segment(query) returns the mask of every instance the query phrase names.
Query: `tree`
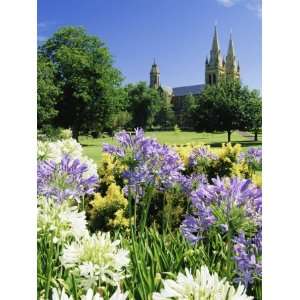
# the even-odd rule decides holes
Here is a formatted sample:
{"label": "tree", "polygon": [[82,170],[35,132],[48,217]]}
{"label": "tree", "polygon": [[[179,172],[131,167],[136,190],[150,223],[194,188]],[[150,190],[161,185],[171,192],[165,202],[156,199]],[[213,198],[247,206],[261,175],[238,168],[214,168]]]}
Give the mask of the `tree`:
{"label": "tree", "polygon": [[155,124],[162,127],[163,128],[169,128],[174,126],[175,122],[175,116],[171,101],[171,100],[166,94],[162,93],[161,94],[161,105],[160,109],[157,113],[155,117]]}
{"label": "tree", "polygon": [[57,116],[58,112],[55,108],[58,98],[60,94],[60,89],[56,86],[55,81],[55,70],[54,66],[51,61],[44,57],[39,55],[37,61],[37,123],[38,129],[43,129],[44,131],[47,127],[51,127],[54,118]]}
{"label": "tree", "polygon": [[155,89],[149,88],[145,82],[140,82],[136,84],[130,84],[126,87],[129,106],[128,109],[132,116],[132,127],[138,127],[145,128],[149,127],[151,128],[154,124],[156,114],[160,111],[162,104],[162,99],[160,93]]}
{"label": "tree", "polygon": [[255,91],[251,91],[249,99],[244,104],[243,110],[244,116],[245,128],[250,131],[254,131],[254,141],[258,141],[258,134],[261,129],[262,123],[262,103],[261,98],[258,92],[259,91],[253,90]]}
{"label": "tree", "polygon": [[196,99],[193,95],[189,94],[190,95],[185,96],[183,102],[181,116],[182,128],[192,128],[194,124],[193,125],[193,120],[192,115],[193,117],[193,112],[195,108]]}
{"label": "tree", "polygon": [[78,139],[79,133],[94,130],[103,130],[113,114],[117,113],[121,102],[119,90],[122,79],[120,71],[113,67],[113,61],[108,49],[102,41],[98,38],[93,36],[89,36],[83,28],[69,27],[65,27],[60,29],[38,49],[39,55],[51,61],[55,68],[55,80],[59,86],[62,92],[56,107],[58,114],[55,120],[55,125],[67,128],[71,127],[74,138]]}
{"label": "tree", "polygon": [[227,133],[229,143],[231,140],[231,134],[233,130],[242,130],[245,126],[244,114],[243,113],[244,104],[250,97],[250,93],[247,87],[243,87],[238,80],[232,80],[224,79],[214,85],[210,85],[205,88],[199,99],[198,105],[195,111],[198,117],[196,121],[196,128],[209,131],[219,130],[228,132]]}

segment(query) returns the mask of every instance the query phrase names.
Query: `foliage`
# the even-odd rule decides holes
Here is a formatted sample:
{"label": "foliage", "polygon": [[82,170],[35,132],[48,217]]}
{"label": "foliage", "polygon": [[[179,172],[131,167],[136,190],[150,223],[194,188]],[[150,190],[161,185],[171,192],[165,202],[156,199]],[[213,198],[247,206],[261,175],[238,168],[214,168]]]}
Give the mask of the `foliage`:
{"label": "foliage", "polygon": [[129,219],[125,216],[128,209],[128,201],[121,190],[121,188],[114,183],[111,183],[108,187],[107,191],[105,196],[103,198],[100,193],[95,193],[93,201],[90,202],[92,208],[90,212],[90,219],[91,227],[93,231],[97,230],[108,231],[119,228],[127,229],[129,225]]}
{"label": "foliage", "polygon": [[206,266],[202,266],[200,270],[198,268],[196,271],[195,278],[188,269],[185,270],[185,274],[179,273],[176,279],[177,281],[168,279],[163,281],[164,289],[159,293],[153,293],[153,300],[183,299],[194,299],[196,300],[207,299],[234,300],[235,299],[246,300],[250,300],[254,298],[246,295],[244,287],[240,285],[237,290],[224,279],[222,280],[219,279],[217,274],[215,272],[212,276]]}
{"label": "foliage", "polygon": [[164,99],[165,96],[155,89],[149,88],[145,82],[140,82],[135,85],[130,83],[125,89],[127,91],[128,103],[128,110],[131,114],[132,118],[131,123],[131,127],[134,128],[139,127],[144,128],[148,127],[151,128],[155,123],[155,119],[157,114],[161,111]]}
{"label": "foliage", "polygon": [[55,69],[54,65],[48,58],[38,54],[37,65],[37,127],[44,130],[49,131],[52,126],[53,119],[57,116],[58,112],[56,108],[57,101],[60,94],[60,90],[55,81]]}
{"label": "foliage", "polygon": [[98,168],[100,179],[100,192],[105,193],[110,185],[113,184],[118,184],[118,185],[123,187],[124,185],[123,180],[121,174],[125,171],[126,167],[126,166],[122,165],[121,161],[112,155],[108,153],[103,153],[100,163],[99,170]]}
{"label": "foliage", "polygon": [[228,142],[231,142],[231,132],[234,130],[243,130],[251,115],[248,113],[247,122],[246,123],[245,116],[243,109],[248,101],[252,96],[247,87],[243,87],[238,80],[232,80],[224,79],[214,85],[207,85],[198,100],[198,104],[195,108],[195,113],[197,117],[195,120],[196,124],[196,129],[201,130],[213,131],[217,130],[222,131],[227,131],[228,135]]}
{"label": "foliage", "polygon": [[190,129],[194,128],[194,122],[195,118],[197,118],[194,114],[194,112],[196,104],[196,97],[190,94],[183,97],[179,97],[174,99],[174,103],[173,105],[176,118],[176,121],[180,127],[186,129]]}
{"label": "foliage", "polygon": [[155,125],[159,126],[162,128],[172,128],[175,122],[175,116],[172,103],[171,102],[169,97],[164,94],[160,94],[161,96],[161,106],[155,117]]}
{"label": "foliage", "polygon": [[255,135],[253,140],[257,141],[258,136],[258,132],[261,130],[262,122],[262,101],[260,96],[258,92],[254,90],[250,92],[250,96],[244,104],[243,109],[243,116],[245,124],[245,128],[250,131],[253,131]]}
{"label": "foliage", "polygon": [[[163,299],[193,297],[212,296],[216,292],[221,299],[261,299],[261,189],[252,182],[259,182],[261,159],[261,149],[250,149],[243,154],[239,145],[225,145],[220,149],[212,149],[208,146],[191,144],[171,148],[145,136],[142,130],[136,130],[134,134],[122,131],[116,135],[116,141],[109,145],[105,145],[99,168],[99,187],[87,200],[80,194],[78,203],[69,198],[61,203],[52,196],[38,198],[38,299],[106,300],[127,299]],[[68,155],[71,161],[83,159],[82,147],[72,139],[53,142],[39,142],[38,157],[39,163],[47,163],[59,164]],[[57,172],[58,182],[66,180],[64,172]],[[87,166],[87,173],[94,174],[95,168],[91,164]],[[44,183],[46,187],[51,188],[51,184]],[[67,164],[66,171],[72,166]],[[98,229],[109,231],[105,233]]]}
{"label": "foliage", "polygon": [[74,138],[78,138],[79,132],[86,132],[90,130],[102,130],[110,119],[112,114],[118,111],[122,102],[120,90],[120,85],[122,78],[120,72],[112,66],[113,61],[109,51],[101,40],[93,36],[89,36],[83,28],[69,27],[62,27],[38,49],[39,57],[51,62],[54,67],[54,74],[56,85],[60,92],[60,96],[55,107],[58,112],[54,125],[72,129]]}

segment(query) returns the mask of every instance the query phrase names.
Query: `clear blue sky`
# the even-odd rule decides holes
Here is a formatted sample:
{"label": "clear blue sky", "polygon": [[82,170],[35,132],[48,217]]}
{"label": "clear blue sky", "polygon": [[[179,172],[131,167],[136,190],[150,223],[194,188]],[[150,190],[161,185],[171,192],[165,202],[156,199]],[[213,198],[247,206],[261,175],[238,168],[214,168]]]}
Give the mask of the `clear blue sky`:
{"label": "clear blue sky", "polygon": [[51,36],[59,27],[68,25],[85,27],[89,34],[98,36],[105,42],[113,56],[115,66],[119,68],[125,78],[125,83],[149,80],[149,72],[154,56],[159,65],[161,73],[161,83],[172,87],[204,83],[204,75],[205,58],[211,47],[214,22],[217,21],[222,54],[226,55],[230,30],[232,30],[237,56],[240,62],[242,82],[252,88],[261,89],[261,33],[260,0],[62,0],[38,0],[38,38],[40,42]]}

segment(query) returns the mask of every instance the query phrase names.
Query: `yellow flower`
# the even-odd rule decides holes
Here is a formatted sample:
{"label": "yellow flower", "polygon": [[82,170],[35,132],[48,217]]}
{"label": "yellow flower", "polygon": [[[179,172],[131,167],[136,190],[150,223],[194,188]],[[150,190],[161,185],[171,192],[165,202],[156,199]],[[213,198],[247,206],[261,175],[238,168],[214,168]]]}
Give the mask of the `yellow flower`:
{"label": "yellow flower", "polygon": [[111,219],[110,218],[108,226],[109,225],[113,227],[117,227],[119,226],[128,227],[129,225],[129,219],[124,216],[124,210],[122,209],[120,209],[116,211],[114,215],[116,217],[113,219]]}
{"label": "yellow flower", "polygon": [[97,224],[100,219],[102,226],[103,227],[95,229],[101,229],[109,230],[116,227],[129,227],[129,220],[125,217],[125,213],[128,205],[128,201],[125,197],[120,187],[114,183],[111,183],[108,188],[105,196],[100,195],[102,194],[97,193],[94,195],[94,199],[91,203],[92,206],[91,213],[92,224]]}
{"label": "yellow flower", "polygon": [[118,159],[107,153],[102,153],[102,158],[100,163],[99,172],[101,180],[101,182],[105,183],[105,184],[109,185],[116,182],[115,180],[115,176],[121,174],[124,170],[125,169],[121,164],[121,163]]}
{"label": "yellow flower", "polygon": [[98,193],[95,194],[94,199],[91,203],[95,209],[99,210],[112,206],[114,206],[127,207],[128,201],[124,196],[123,192],[122,192],[120,187],[114,183],[113,183],[109,185],[109,186],[105,197],[103,197]]}
{"label": "yellow flower", "polygon": [[262,178],[261,174],[253,174],[252,177],[252,182],[256,185],[261,188],[262,186]]}

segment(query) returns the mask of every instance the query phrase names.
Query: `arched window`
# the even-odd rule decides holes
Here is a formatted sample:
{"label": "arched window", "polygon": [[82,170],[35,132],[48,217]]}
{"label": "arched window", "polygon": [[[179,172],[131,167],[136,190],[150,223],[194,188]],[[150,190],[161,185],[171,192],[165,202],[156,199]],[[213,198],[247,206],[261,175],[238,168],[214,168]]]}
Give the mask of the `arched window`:
{"label": "arched window", "polygon": [[213,74],[213,83],[216,84],[216,76],[217,75]]}

